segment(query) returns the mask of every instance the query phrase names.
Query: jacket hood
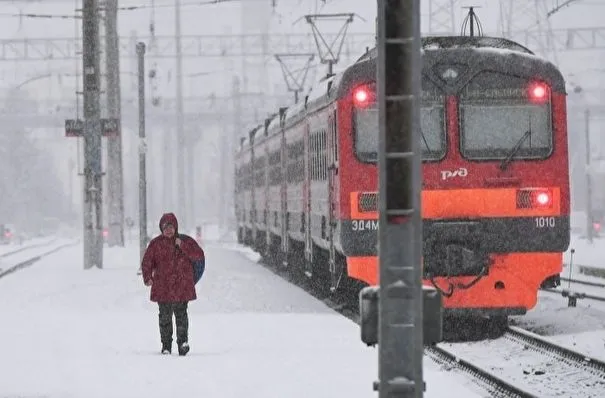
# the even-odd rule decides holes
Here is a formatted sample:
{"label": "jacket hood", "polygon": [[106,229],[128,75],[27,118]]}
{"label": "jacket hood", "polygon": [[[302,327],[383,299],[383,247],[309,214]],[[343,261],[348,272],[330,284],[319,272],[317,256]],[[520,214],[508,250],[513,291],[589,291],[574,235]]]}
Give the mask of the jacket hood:
{"label": "jacket hood", "polygon": [[160,219],[159,226],[161,232],[162,230],[162,226],[166,223],[170,223],[174,225],[175,229],[175,233],[178,233],[178,222],[176,216],[172,213],[164,213]]}

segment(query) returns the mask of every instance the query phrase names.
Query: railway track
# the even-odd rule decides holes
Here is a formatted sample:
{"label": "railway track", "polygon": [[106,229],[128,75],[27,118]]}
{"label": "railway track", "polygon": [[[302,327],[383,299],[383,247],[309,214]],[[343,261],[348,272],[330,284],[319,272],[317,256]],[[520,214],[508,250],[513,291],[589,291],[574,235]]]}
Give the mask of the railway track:
{"label": "railway track", "polygon": [[66,241],[54,238],[52,238],[47,241],[24,246],[14,250],[0,254],[0,279],[23,268],[30,266],[43,258],[64,248],[75,245],[79,241]]}
{"label": "railway track", "polygon": [[515,327],[509,327],[501,338],[477,343],[443,343],[438,346],[446,349],[460,361],[470,362],[478,368],[499,374],[500,379],[510,385],[521,388],[529,394],[524,396],[546,397],[602,397],[605,390],[605,362],[587,356],[549,341],[537,335]]}
{"label": "railway track", "polygon": [[7,258],[24,251],[29,250],[34,248],[43,247],[53,243],[57,241],[57,238],[46,238],[43,242],[39,242],[31,244],[27,244],[23,245],[16,249],[0,253],[0,259]]}
{"label": "railway track", "polygon": [[[558,345],[532,333],[516,327],[510,326],[500,338],[469,343],[443,343],[425,347],[425,355],[439,365],[448,369],[455,369],[472,376],[474,383],[494,397],[515,397],[524,398],[553,397],[601,397],[605,387],[605,361],[601,361]],[[293,275],[282,269],[265,263],[261,260],[259,264],[299,287],[323,302],[332,309],[359,325],[359,315],[356,296],[348,296],[341,300],[330,296],[325,290],[315,288],[299,276]],[[511,364],[507,373],[504,365]]]}
{"label": "railway track", "polygon": [[449,350],[437,345],[425,348],[425,355],[443,367],[451,368],[454,367],[463,371],[468,374],[472,375],[475,383],[488,392],[489,392],[491,397],[497,397],[538,398],[538,396],[519,387],[500,377],[494,373],[480,367],[472,362],[458,356]]}
{"label": "railway track", "polygon": [[569,282],[579,284],[590,286],[599,287],[605,288],[605,283],[594,282],[590,281],[580,280],[567,278],[565,277],[560,277],[561,281],[565,282]]}

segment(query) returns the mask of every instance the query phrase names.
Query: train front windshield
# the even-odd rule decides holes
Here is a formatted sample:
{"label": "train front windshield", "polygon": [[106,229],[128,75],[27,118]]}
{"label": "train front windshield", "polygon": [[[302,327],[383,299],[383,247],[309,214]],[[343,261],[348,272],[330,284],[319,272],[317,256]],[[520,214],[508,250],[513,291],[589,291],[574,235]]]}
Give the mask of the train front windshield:
{"label": "train front windshield", "polygon": [[[502,73],[484,71],[477,74],[456,96],[458,100],[460,151],[465,158],[472,160],[486,160],[501,161],[512,156],[514,159],[533,160],[549,158],[553,150],[553,136],[550,91],[549,86],[538,80],[507,75]],[[444,104],[444,97],[437,89],[424,82],[420,127],[420,145],[423,161],[441,160],[446,154],[446,136]],[[359,161],[374,162],[377,158],[378,134],[378,113],[375,100],[371,101],[362,96],[361,101],[354,97],[353,129],[355,148]]]}
{"label": "train front windshield", "polygon": [[549,156],[553,148],[552,123],[549,86],[541,82],[494,72],[483,72],[478,74],[459,95],[461,149],[462,155],[469,159],[494,160],[505,159],[516,146],[515,159],[541,159]]}
{"label": "train front windshield", "polygon": [[[437,160],[441,158],[445,155],[445,120],[444,103],[442,101],[423,103],[421,109],[421,140],[420,144],[422,151],[422,158],[425,160]],[[368,162],[374,162],[377,160],[378,138],[378,112],[377,105],[375,102],[367,106],[358,106],[354,108],[353,124],[355,148],[358,158],[363,161]]]}

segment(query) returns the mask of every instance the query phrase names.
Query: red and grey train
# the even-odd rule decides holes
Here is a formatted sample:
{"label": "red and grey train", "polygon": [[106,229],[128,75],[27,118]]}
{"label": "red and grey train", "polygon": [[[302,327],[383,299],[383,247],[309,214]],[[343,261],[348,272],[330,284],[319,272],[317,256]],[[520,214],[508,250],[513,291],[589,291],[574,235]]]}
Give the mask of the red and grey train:
{"label": "red and grey train", "polygon": [[[565,81],[557,67],[515,42],[499,37],[423,37],[421,140],[423,164],[422,214],[423,222],[423,283],[440,289],[446,313],[476,314],[498,318],[524,313],[535,306],[540,286],[558,286],[563,253],[568,248],[570,237],[570,199]],[[377,157],[378,117],[375,94],[376,52],[373,48],[341,72],[322,80],[300,103],[278,111],[243,137],[236,157],[235,208],[238,225],[238,240],[288,267],[298,268],[336,291],[343,283],[376,284],[378,278],[377,237]]]}

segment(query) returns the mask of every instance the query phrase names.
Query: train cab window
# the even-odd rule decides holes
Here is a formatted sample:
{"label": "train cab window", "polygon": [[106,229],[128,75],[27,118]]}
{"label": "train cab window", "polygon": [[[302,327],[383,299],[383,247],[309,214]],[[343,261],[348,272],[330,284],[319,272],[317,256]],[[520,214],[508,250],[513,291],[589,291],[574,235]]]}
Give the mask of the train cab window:
{"label": "train cab window", "polygon": [[300,139],[292,144],[287,144],[287,164],[286,177],[288,182],[293,183],[301,183],[304,179],[304,141]]}
{"label": "train cab window", "polygon": [[322,130],[319,136],[320,140],[320,173],[319,180],[327,180],[327,137],[326,130]]}
{"label": "train cab window", "polygon": [[543,159],[551,154],[553,147],[552,124],[549,87],[545,83],[535,79],[517,77],[495,72],[481,72],[460,92],[460,149],[463,156],[470,159],[485,160],[507,159],[514,150],[514,159]]}
{"label": "train cab window", "polygon": [[266,171],[266,156],[262,156],[255,159],[254,165],[255,177],[255,186],[257,187],[261,187],[265,185]]}
{"label": "train cab window", "polygon": [[[433,161],[442,159],[445,155],[446,151],[445,106],[445,96],[428,82],[423,81],[422,101],[420,113],[421,134],[420,139],[420,147],[423,161]],[[355,106],[353,110],[353,133],[357,157],[363,162],[376,162],[378,145],[378,110],[376,101],[363,106]]]}

